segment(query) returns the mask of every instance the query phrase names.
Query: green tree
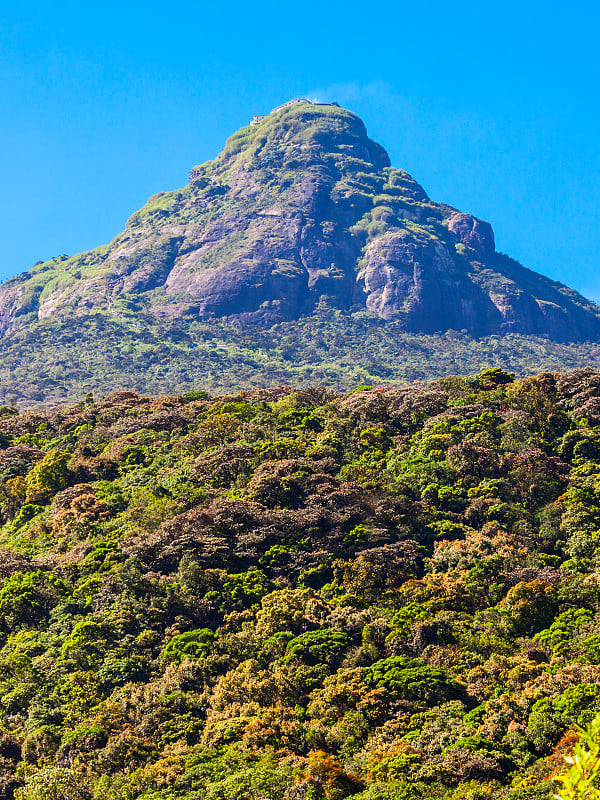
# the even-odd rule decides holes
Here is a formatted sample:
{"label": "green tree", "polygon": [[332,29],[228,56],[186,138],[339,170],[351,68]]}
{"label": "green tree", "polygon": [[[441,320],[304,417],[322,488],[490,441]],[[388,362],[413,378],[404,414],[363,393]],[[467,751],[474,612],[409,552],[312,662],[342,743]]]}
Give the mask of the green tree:
{"label": "green tree", "polygon": [[51,766],[45,766],[40,769],[32,772],[26,777],[24,786],[15,792],[15,800],[89,800],[91,794],[87,778],[81,773],[73,769]]}
{"label": "green tree", "polygon": [[45,455],[33,468],[27,477],[27,486],[26,503],[46,505],[52,498],[55,493],[65,488],[67,481],[68,470],[67,465],[71,457],[69,452],[61,450],[52,450]]}

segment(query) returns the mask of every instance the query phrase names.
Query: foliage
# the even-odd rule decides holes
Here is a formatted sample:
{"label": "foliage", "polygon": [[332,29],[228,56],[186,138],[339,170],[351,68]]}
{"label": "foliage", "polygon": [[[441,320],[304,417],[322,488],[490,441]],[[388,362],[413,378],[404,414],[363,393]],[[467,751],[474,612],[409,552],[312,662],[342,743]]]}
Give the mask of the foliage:
{"label": "foliage", "polygon": [[224,798],[386,798],[548,800],[552,779],[569,756],[571,782],[590,778],[573,772],[598,735],[577,733],[600,712],[600,558],[600,450],[594,444],[600,422],[600,376],[590,369],[520,381],[504,371],[339,394],[320,389],[265,388],[214,398],[201,391],[155,399],[124,391],[69,407],[0,414],[0,793],[18,800],[46,797],[125,800]]}
{"label": "foliage", "polygon": [[581,737],[575,746],[572,755],[564,756],[568,766],[563,774],[559,775],[556,780],[561,784],[558,793],[554,796],[559,800],[598,800],[600,796],[600,789],[598,785],[600,777],[600,717],[596,717],[592,723],[584,730],[580,731]]}
{"label": "foliage", "polygon": [[[293,322],[280,322],[263,330],[186,316],[167,321],[138,309],[79,316],[75,321],[69,313],[23,326],[3,339],[3,352],[0,361],[0,402],[17,404],[23,408],[48,403],[76,402],[91,392],[96,397],[110,393],[115,386],[156,395],[203,390],[217,393],[288,384],[307,387],[320,384],[331,390],[348,391],[359,385],[392,386],[404,381],[428,380],[457,373],[475,373],[493,363],[502,364],[502,372],[524,375],[541,370],[566,370],[588,365],[600,369],[600,350],[595,342],[557,343],[544,338],[515,334],[474,338],[460,331],[422,335],[407,333],[393,320],[383,325],[381,319],[369,312],[343,312],[323,300],[312,314]],[[474,397],[480,389],[471,382],[471,393]]]}

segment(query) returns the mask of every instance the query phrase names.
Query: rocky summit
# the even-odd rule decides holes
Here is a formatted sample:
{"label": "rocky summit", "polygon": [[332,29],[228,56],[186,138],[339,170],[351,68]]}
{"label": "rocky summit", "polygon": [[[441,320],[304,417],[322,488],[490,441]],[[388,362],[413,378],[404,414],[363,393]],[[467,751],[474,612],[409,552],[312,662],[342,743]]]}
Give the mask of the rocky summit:
{"label": "rocky summit", "polygon": [[572,290],[526,268],[496,249],[491,225],[428,197],[424,189],[403,170],[392,167],[384,148],[370,139],[361,118],[339,106],[293,101],[253,121],[232,136],[216,159],[194,168],[184,189],[154,195],[110,244],[72,257],[60,256],[4,283],[0,288],[0,333],[5,336],[63,312],[75,317],[114,310],[124,303],[156,319],[235,320],[267,326],[309,315],[324,297],[332,307],[345,311],[368,310],[406,332],[429,334],[455,329],[476,336],[510,333],[541,335],[560,342],[600,339],[600,309]]}

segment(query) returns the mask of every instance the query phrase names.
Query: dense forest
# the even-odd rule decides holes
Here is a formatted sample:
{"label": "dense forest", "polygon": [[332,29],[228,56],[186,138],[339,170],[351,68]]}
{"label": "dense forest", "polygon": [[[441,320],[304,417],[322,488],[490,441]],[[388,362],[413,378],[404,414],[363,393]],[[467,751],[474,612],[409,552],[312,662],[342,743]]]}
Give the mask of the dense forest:
{"label": "dense forest", "polygon": [[587,369],[561,374],[547,372],[519,380],[503,369],[490,369],[470,378],[450,377],[391,388],[365,386],[345,394],[318,389],[269,388],[213,397],[201,391],[155,399],[127,391],[50,410],[0,409],[0,797],[28,800],[221,800],[549,800],[558,790],[554,778],[565,769],[564,756],[585,751],[582,733],[600,710],[600,373]]}
{"label": "dense forest", "polygon": [[556,342],[544,337],[511,333],[500,336],[472,337],[466,330],[427,335],[407,333],[395,322],[385,322],[374,313],[362,310],[345,313],[323,298],[314,312],[295,321],[264,327],[237,324],[226,320],[201,321],[191,316],[157,319],[139,304],[122,298],[113,304],[111,314],[94,313],[75,318],[71,312],[40,321],[35,320],[4,338],[0,363],[0,403],[29,407],[76,401],[91,391],[96,395],[108,394],[115,387],[153,395],[183,393],[194,389],[217,393],[290,384],[300,388],[321,385],[337,391],[348,391],[360,384],[389,385],[456,374],[474,374],[493,365],[522,376],[544,371],[568,371],[588,365],[600,370],[600,345],[596,342]]}

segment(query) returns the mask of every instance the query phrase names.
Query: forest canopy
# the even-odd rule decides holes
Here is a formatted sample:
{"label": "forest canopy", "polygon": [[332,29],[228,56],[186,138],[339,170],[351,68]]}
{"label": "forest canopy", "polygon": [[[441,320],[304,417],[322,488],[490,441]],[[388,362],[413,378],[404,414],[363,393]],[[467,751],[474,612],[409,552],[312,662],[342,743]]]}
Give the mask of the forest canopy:
{"label": "forest canopy", "polygon": [[59,800],[285,800],[417,800],[543,800],[559,791],[555,781],[600,708],[600,373],[587,369],[561,374],[548,372],[521,379],[502,369],[489,369],[471,377],[450,377],[389,388],[364,386],[348,393],[279,387],[211,397],[201,390],[157,399],[127,391],[48,410],[0,409],[0,798]]}

